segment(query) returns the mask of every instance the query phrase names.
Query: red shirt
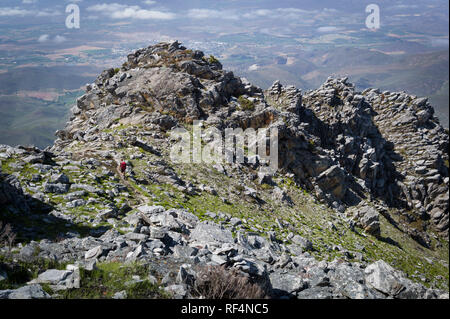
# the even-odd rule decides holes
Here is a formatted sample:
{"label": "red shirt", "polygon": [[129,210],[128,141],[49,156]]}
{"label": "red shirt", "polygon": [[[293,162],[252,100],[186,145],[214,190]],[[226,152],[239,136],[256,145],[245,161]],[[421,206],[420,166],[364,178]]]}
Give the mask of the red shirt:
{"label": "red shirt", "polygon": [[125,163],[124,161],[120,163],[120,168],[123,173],[126,169],[126,161]]}

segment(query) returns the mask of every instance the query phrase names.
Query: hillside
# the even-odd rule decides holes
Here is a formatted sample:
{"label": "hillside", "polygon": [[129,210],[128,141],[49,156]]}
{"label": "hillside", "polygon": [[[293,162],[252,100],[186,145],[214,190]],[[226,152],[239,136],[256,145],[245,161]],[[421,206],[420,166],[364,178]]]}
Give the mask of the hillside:
{"label": "hillside", "polygon": [[[130,54],[120,68],[104,70],[74,105],[67,125],[56,132],[56,142],[44,151],[34,147],[0,145],[0,220],[11,226],[16,238],[10,246],[6,239],[0,254],[0,298],[217,298],[211,285],[232,282],[225,297],[323,299],[448,298],[448,201],[449,191],[448,132],[440,125],[428,100],[402,92],[367,89],[361,92],[346,78],[329,78],[317,89],[304,92],[276,81],[265,91],[225,70],[216,58],[171,42],[153,45]],[[269,137],[249,138],[243,162],[238,162],[239,151],[230,154],[233,160],[213,163],[173,160],[173,150],[181,141],[173,134],[183,129],[195,140],[196,121],[202,121],[201,146],[206,148],[214,138],[224,136],[227,128],[277,131],[277,167],[272,171],[262,152],[255,154],[251,146]],[[118,164],[123,158],[127,163],[126,175],[119,174]],[[195,157],[195,150],[188,150],[188,158]]]}

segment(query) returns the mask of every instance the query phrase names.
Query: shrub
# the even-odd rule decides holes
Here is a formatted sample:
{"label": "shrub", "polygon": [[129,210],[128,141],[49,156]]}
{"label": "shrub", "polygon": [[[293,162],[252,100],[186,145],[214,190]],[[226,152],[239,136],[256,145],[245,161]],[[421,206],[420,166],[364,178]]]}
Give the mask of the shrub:
{"label": "shrub", "polygon": [[248,278],[240,274],[238,270],[234,269],[228,270],[221,266],[206,266],[199,271],[194,285],[194,294],[201,296],[207,299],[264,299],[266,296],[263,290],[259,285],[251,283]]}
{"label": "shrub", "polygon": [[8,251],[10,252],[16,238],[16,234],[13,232],[11,227],[9,224],[3,225],[3,222],[0,221],[0,246],[4,246],[8,247]]}
{"label": "shrub", "polygon": [[209,63],[213,64],[216,63],[220,63],[219,60],[212,55],[210,55],[209,60],[208,59]]}
{"label": "shrub", "polygon": [[238,99],[238,101],[241,106],[242,110],[248,110],[252,111],[256,108],[255,107],[254,103],[242,96],[241,95]]}
{"label": "shrub", "polygon": [[308,142],[308,148],[310,152],[311,150],[311,152],[315,150],[316,149],[316,145],[314,140],[313,139],[309,139]]}

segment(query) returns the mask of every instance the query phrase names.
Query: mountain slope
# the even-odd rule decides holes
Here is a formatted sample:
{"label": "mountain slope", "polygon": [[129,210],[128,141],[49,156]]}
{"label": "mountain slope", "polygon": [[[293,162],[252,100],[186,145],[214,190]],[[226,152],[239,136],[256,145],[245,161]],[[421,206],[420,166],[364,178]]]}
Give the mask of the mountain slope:
{"label": "mountain slope", "polygon": [[[15,249],[18,259],[25,263],[41,258],[76,264],[66,269],[71,282],[50,281],[51,295],[58,289],[67,297],[82,295],[90,271],[76,272],[80,268],[93,270],[92,262],[98,262],[102,270],[112,268],[111,263],[138,262],[155,271],[153,281],[173,296],[194,297],[204,266],[221,265],[247,276],[249,283],[259,286],[263,294],[276,298],[448,298],[448,279],[448,134],[433,115],[433,109],[426,100],[400,92],[384,92],[374,89],[359,92],[345,79],[329,79],[318,89],[302,93],[294,87],[284,87],[277,81],[266,92],[224,70],[218,60],[173,42],[154,45],[131,54],[120,69],[105,70],[77,101],[66,127],[56,133],[58,139],[46,152],[35,148],[1,146],[2,174],[0,197],[2,220],[12,224],[20,241],[36,240]],[[172,134],[177,128],[191,130],[198,119],[202,121],[204,130],[210,128],[222,135],[226,128],[278,129],[278,170],[271,173],[262,158],[248,152],[245,163],[181,163],[171,160],[171,149],[179,142]],[[127,179],[120,175],[116,165],[122,159],[128,160]],[[38,275],[33,284],[49,283]],[[112,293],[123,293],[115,285]]]}

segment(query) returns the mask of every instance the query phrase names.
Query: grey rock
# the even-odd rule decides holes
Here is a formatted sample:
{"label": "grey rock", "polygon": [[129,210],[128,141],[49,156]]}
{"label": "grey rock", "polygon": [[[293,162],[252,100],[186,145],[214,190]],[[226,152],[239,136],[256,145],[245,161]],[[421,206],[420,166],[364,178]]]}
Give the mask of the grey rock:
{"label": "grey rock", "polygon": [[211,257],[211,262],[213,262],[213,263],[221,266],[226,264],[227,262],[227,258],[223,256],[215,255],[217,254],[212,254]]}
{"label": "grey rock", "polygon": [[307,280],[308,283],[310,287],[325,287],[330,286],[330,281],[325,269],[322,268],[318,266],[308,269],[306,275],[308,279]]}
{"label": "grey rock", "polygon": [[345,174],[343,170],[338,166],[334,165],[327,169],[319,175],[316,181],[322,190],[330,191],[336,198],[340,199],[344,198],[345,194],[347,190],[348,186],[345,180]]}
{"label": "grey rock", "polygon": [[69,289],[76,288],[80,288],[80,280],[81,280],[78,267],[73,266],[67,270],[50,269],[39,275],[38,278],[34,279],[31,283],[45,284],[49,284],[52,289],[56,291]]}
{"label": "grey rock", "polygon": [[299,235],[295,235],[291,240],[292,242],[300,247],[305,251],[308,251],[313,250],[313,244],[307,239]]}
{"label": "grey rock", "polygon": [[321,287],[318,286],[303,290],[297,294],[297,299],[332,299],[336,298],[336,296],[331,288],[327,287]]}
{"label": "grey rock", "polygon": [[192,257],[197,255],[198,249],[194,247],[177,245],[173,248],[173,254],[175,257],[182,258],[187,258]]}
{"label": "grey rock", "polygon": [[188,286],[193,286],[194,284],[196,274],[195,273],[192,269],[190,265],[185,264],[181,266],[177,275],[176,282],[178,284],[184,284]]}
{"label": "grey rock", "polygon": [[139,242],[145,242],[149,237],[148,235],[137,233],[130,232],[130,233],[125,234],[125,238],[132,241]]}
{"label": "grey rock", "polygon": [[192,240],[201,243],[207,243],[205,244],[214,243],[222,244],[227,243],[234,243],[234,240],[230,231],[224,228],[212,223],[206,222],[201,222],[193,229],[190,236]]}
{"label": "grey rock", "polygon": [[150,206],[144,205],[146,206],[141,206],[137,208],[139,212],[149,216],[154,214],[158,214],[161,213],[165,211],[164,207],[160,206]]}
{"label": "grey rock", "polygon": [[299,292],[307,287],[307,284],[300,275],[299,273],[290,273],[274,272],[270,274],[270,280],[272,287],[272,292],[273,296],[277,298],[285,296],[295,296]]}
{"label": "grey rock", "polygon": [[94,259],[99,257],[104,254],[104,250],[102,246],[100,245],[97,246],[87,251],[84,256],[86,260],[89,259]]}
{"label": "grey rock", "polygon": [[70,185],[68,184],[60,184],[62,183],[57,184],[45,183],[44,186],[44,192],[47,193],[60,194],[64,194],[68,192],[70,188]]}
{"label": "grey rock", "polygon": [[31,284],[33,285],[29,285],[13,290],[4,290],[0,291],[0,299],[49,299],[52,297],[47,293],[45,292],[41,286],[42,285],[36,284]]}
{"label": "grey rock", "polygon": [[127,294],[125,290],[118,292],[113,295],[112,299],[127,299]]}
{"label": "grey rock", "polygon": [[171,294],[176,299],[183,299],[187,294],[187,290],[184,285],[171,285],[169,286],[164,288],[165,291]]}
{"label": "grey rock", "polygon": [[379,235],[380,233],[380,229],[379,214],[376,209],[373,208],[369,206],[364,206],[366,207],[361,208],[358,214],[361,216],[359,220],[359,221],[361,225],[364,229],[367,232],[373,235]]}
{"label": "grey rock", "polygon": [[57,174],[59,175],[54,175],[50,180],[51,183],[56,184],[70,184],[70,180],[68,176],[64,174]]}
{"label": "grey rock", "polygon": [[380,260],[367,266],[365,270],[365,280],[368,286],[372,287],[377,290],[388,295],[395,296],[401,292],[404,288],[403,279],[399,272],[397,271],[385,262]]}

